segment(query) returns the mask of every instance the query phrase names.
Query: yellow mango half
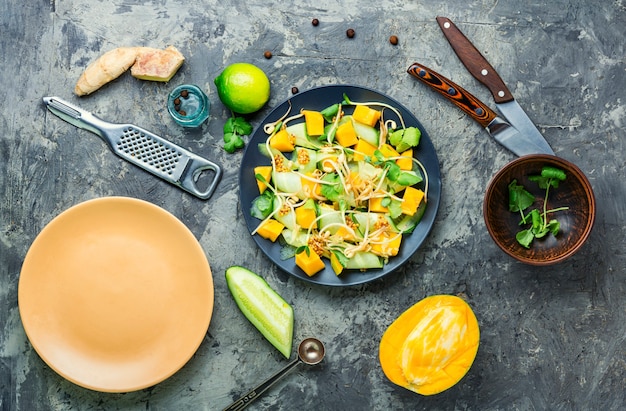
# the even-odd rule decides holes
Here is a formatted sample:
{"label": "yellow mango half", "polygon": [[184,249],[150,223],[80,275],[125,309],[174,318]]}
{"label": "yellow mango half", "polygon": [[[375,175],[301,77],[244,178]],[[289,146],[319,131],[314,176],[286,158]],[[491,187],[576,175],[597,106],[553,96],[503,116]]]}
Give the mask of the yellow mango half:
{"label": "yellow mango half", "polygon": [[458,297],[449,295],[435,295],[423,299],[404,312],[390,325],[381,338],[379,349],[379,359],[384,373],[393,383],[422,395],[433,395],[446,390],[458,383],[470,368],[476,356],[479,344],[479,326],[473,311],[465,301]]}

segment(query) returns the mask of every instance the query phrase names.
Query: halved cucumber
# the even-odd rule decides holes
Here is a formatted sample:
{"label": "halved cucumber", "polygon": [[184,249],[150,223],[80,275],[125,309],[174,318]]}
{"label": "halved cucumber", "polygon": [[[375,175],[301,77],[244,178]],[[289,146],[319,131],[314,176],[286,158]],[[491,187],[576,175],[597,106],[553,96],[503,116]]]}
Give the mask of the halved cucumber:
{"label": "halved cucumber", "polygon": [[267,340],[287,358],[290,358],[292,345],[294,320],[293,308],[277,293],[273,290],[265,280],[248,269],[238,266],[232,266],[227,269],[225,274],[228,287],[239,308],[245,316],[262,334]]}

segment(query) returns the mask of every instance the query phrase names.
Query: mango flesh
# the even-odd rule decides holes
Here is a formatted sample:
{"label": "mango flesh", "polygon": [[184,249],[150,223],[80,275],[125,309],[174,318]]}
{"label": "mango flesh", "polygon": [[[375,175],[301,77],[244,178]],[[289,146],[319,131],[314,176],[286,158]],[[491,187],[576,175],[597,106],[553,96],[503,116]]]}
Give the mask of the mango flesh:
{"label": "mango flesh", "polygon": [[459,297],[448,295],[435,295],[423,299],[401,314],[389,327],[382,336],[379,349],[379,358],[384,373],[391,382],[422,395],[433,395],[446,390],[460,381],[470,368],[476,356],[479,344],[479,328],[477,320],[469,305]]}

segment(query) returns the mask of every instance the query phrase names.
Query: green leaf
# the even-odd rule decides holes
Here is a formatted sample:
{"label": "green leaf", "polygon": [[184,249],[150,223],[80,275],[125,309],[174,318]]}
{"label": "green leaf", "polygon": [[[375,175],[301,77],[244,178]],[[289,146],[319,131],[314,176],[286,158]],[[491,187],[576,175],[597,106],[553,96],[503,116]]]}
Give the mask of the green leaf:
{"label": "green leaf", "polygon": [[325,184],[321,185],[321,195],[325,197],[332,202],[337,202],[343,193],[343,187],[341,184],[339,176],[335,173],[330,173],[325,176],[321,179],[324,181],[332,183],[333,184]]}
{"label": "green leaf", "polygon": [[548,223],[547,227],[550,232],[555,236],[557,236],[559,232],[560,228],[560,223],[556,220],[552,220]]}
{"label": "green leaf", "polygon": [[380,150],[376,149],[374,152],[374,157],[372,160],[372,164],[377,165],[381,165],[385,163],[386,158],[382,152]]}
{"label": "green leaf", "polygon": [[390,133],[389,137],[389,141],[396,149],[400,153],[412,147],[416,147],[419,143],[421,135],[421,133],[419,129],[415,127],[407,127],[409,128],[401,129],[397,130]]}
{"label": "green leaf", "polygon": [[274,194],[270,190],[266,190],[263,194],[255,198],[252,203],[250,211],[250,214],[254,217],[262,220],[269,216],[273,209],[273,200]]}
{"label": "green leaf", "polygon": [[223,130],[225,134],[230,134],[234,133],[235,129],[234,124],[234,117],[231,117],[226,121],[224,125]]}
{"label": "green leaf", "polygon": [[529,180],[537,183],[540,188],[545,189],[551,187],[558,188],[560,181],[564,181],[566,179],[566,175],[564,171],[560,169],[553,167],[546,166],[542,168],[541,175],[535,175],[529,176]]}
{"label": "green leaf", "polygon": [[524,247],[529,249],[530,245],[534,238],[534,235],[531,230],[522,230],[516,234],[516,241]]}
{"label": "green leaf", "polygon": [[546,166],[542,168],[541,175],[542,177],[554,179],[561,181],[564,181],[566,178],[566,173],[562,170],[558,168]]}
{"label": "green leaf", "polygon": [[387,178],[391,181],[397,181],[400,176],[402,172],[401,168],[394,162],[387,162],[387,169],[388,167]]}
{"label": "green leaf", "polygon": [[550,231],[542,226],[542,227],[535,231],[534,229],[533,231],[533,235],[534,233],[535,238],[542,238],[547,235]]}
{"label": "green leaf", "polygon": [[[529,176],[529,180],[535,182],[536,182],[539,187],[540,188],[545,190],[546,189],[550,186],[552,185],[552,180],[548,178],[543,177],[540,175],[532,175],[534,176]],[[558,181],[556,181],[557,187],[558,185]]]}
{"label": "green leaf", "polygon": [[414,173],[405,171],[402,171],[398,177],[396,181],[399,184],[403,186],[412,186],[422,181],[422,177]]}
{"label": "green leaf", "polygon": [[392,219],[398,218],[403,212],[401,206],[402,202],[397,200],[392,200],[388,206],[387,207],[389,211],[389,214]]}
{"label": "green leaf", "polygon": [[310,254],[310,250],[307,244],[302,246],[298,247],[295,252],[295,254],[299,254],[303,252],[306,252],[306,255],[309,256]]}
{"label": "green leaf", "polygon": [[525,210],[533,204],[535,199],[533,195],[526,190],[523,186],[517,184],[517,180],[513,180],[508,186],[509,192],[509,211],[513,212],[517,212]]}
{"label": "green leaf", "polygon": [[234,153],[236,150],[244,147],[245,143],[238,135],[231,133],[226,133],[224,136],[224,149],[229,153]]}
{"label": "green leaf", "polygon": [[252,131],[253,129],[252,125],[248,122],[242,117],[231,117],[231,119],[235,119],[233,121],[233,126],[236,134],[241,135],[249,135]]}
{"label": "green leaf", "polygon": [[533,231],[536,232],[540,230],[540,229],[543,225],[543,221],[539,212],[539,210],[535,209],[533,209],[530,214],[532,226]]}
{"label": "green leaf", "polygon": [[253,128],[244,118],[232,116],[226,121],[223,128],[224,134],[224,150],[229,153],[234,153],[236,150],[244,147],[245,143],[240,136],[251,134]]}
{"label": "green leaf", "polygon": [[337,116],[340,106],[339,104],[334,104],[322,110],[321,113],[325,120],[330,123],[334,120],[332,119]]}
{"label": "green leaf", "polygon": [[255,176],[256,180],[257,180],[263,183],[268,184],[267,180],[261,174],[257,173]]}
{"label": "green leaf", "polygon": [[336,251],[332,251],[342,266],[345,267],[347,264],[349,259],[343,254],[343,252]]}

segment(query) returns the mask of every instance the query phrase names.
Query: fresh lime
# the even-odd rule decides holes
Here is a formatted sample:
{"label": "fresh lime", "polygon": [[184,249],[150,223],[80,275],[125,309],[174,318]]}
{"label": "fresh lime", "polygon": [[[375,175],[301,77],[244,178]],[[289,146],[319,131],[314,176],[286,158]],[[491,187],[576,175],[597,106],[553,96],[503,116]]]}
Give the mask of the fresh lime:
{"label": "fresh lime", "polygon": [[270,83],[268,78],[262,70],[253,64],[247,63],[235,63],[226,67],[214,80],[218,93],[219,97],[223,104],[235,113],[243,114],[247,114],[255,112],[262,108],[268,100],[270,95]]}
{"label": "fresh lime", "polygon": [[245,268],[238,266],[231,266],[226,271],[226,279],[228,287],[238,306],[247,319],[262,333],[265,338],[288,359],[291,354],[294,320],[293,308],[277,293],[273,290],[263,278]]}

